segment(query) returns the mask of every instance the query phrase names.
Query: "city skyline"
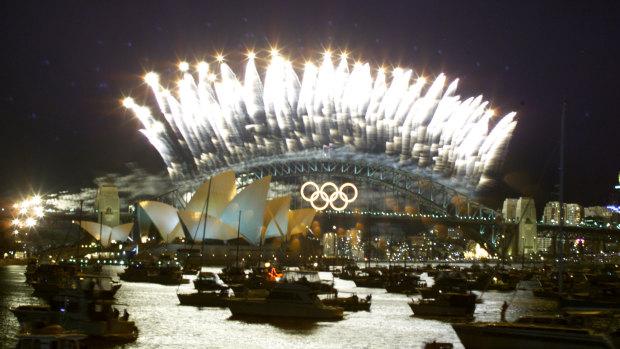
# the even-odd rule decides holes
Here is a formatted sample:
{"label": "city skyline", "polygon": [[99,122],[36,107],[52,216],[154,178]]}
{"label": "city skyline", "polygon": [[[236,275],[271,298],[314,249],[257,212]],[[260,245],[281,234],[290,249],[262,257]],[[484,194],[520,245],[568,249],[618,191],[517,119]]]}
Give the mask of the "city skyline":
{"label": "city skyline", "polygon": [[618,107],[614,101],[614,77],[618,76],[617,24],[613,20],[613,1],[584,4],[520,2],[501,4],[479,1],[466,4],[373,2],[363,4],[321,2],[289,4],[280,2],[215,4],[114,2],[103,5],[35,2],[3,5],[3,35],[8,54],[1,59],[6,78],[1,90],[3,149],[10,149],[5,160],[2,197],[17,197],[37,192],[50,193],[96,186],[92,181],[112,173],[127,174],[129,162],[155,176],[165,170],[162,161],[139,131],[139,123],[118,104],[124,96],[145,93],[141,78],[148,71],[174,72],[179,61],[213,60],[215,55],[276,46],[285,54],[316,60],[325,49],[344,50],[374,66],[411,67],[432,79],[441,74],[460,79],[458,94],[464,97],[483,95],[502,116],[515,109],[518,122],[497,179],[500,183],[492,190],[479,195],[490,207],[499,207],[505,197],[531,196],[541,205],[555,199],[560,115],[564,98],[567,102],[565,201],[590,206],[606,204],[617,180],[619,152],[613,141],[618,129]]}

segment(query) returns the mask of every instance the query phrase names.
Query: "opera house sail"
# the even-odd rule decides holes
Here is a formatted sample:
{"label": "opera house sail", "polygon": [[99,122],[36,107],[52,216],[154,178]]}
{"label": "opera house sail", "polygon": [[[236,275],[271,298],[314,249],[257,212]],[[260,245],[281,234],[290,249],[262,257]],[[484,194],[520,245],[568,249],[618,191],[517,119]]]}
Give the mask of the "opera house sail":
{"label": "opera house sail", "polygon": [[210,178],[196,190],[184,209],[179,210],[164,203],[152,201],[143,201],[139,203],[141,215],[140,224],[143,236],[153,228],[158,231],[163,242],[170,243],[179,238],[194,242],[217,240],[224,242],[240,238],[252,245],[260,245],[265,239],[278,238],[285,242],[294,235],[305,234],[315,215],[315,210],[311,209],[290,210],[290,195],[268,200],[268,193],[271,180],[270,175],[255,181],[238,192],[235,183],[235,175],[233,171],[225,171]]}

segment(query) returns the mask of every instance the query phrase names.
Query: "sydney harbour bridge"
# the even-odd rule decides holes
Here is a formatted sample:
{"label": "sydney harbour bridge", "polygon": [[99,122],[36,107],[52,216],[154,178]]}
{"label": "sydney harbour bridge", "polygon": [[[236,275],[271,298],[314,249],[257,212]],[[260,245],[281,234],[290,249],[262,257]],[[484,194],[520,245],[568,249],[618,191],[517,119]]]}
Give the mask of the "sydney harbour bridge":
{"label": "sydney harbour bridge", "polygon": [[[291,209],[307,208],[311,205],[301,198],[300,188],[307,180],[319,183],[332,182],[337,184],[350,183],[356,185],[359,196],[342,211],[328,209],[318,213],[314,218],[322,231],[327,233],[337,230],[349,231],[353,229],[363,229],[362,239],[382,238],[404,241],[423,241],[434,246],[437,256],[445,256],[449,246],[458,246],[463,249],[473,242],[478,244],[492,256],[507,258],[511,255],[518,259],[518,223],[504,220],[502,213],[478,203],[475,199],[430,177],[389,166],[357,160],[334,159],[327,156],[317,158],[295,159],[261,162],[236,167],[236,185],[240,190],[253,182],[266,176],[271,176],[270,198],[291,194]],[[564,226],[566,239],[584,238],[590,242],[597,241],[599,245],[607,241],[616,241],[617,229],[593,226]],[[46,215],[43,226],[66,228],[66,222],[81,220],[97,220],[96,214],[89,212],[80,213],[73,211]],[[181,209],[187,205],[183,193],[197,189],[190,187],[180,187],[152,199],[170,204]],[[558,226],[538,224],[539,236],[549,236],[556,242]],[[135,216],[125,214],[123,221],[135,221]],[[551,256],[557,253],[552,246],[546,255]]]}

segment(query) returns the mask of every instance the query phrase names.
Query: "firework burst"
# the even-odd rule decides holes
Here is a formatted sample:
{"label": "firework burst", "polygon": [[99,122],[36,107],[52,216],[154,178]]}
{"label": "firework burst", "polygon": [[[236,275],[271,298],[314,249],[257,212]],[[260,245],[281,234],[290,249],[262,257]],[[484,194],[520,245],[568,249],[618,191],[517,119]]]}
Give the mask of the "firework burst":
{"label": "firework burst", "polygon": [[501,163],[516,124],[514,111],[499,119],[481,96],[462,99],[456,93],[458,78],[446,85],[446,76],[442,73],[429,84],[423,77],[416,78],[413,70],[397,68],[390,73],[391,80],[383,69],[378,69],[374,75],[369,64],[356,63],[351,66],[345,54],[335,66],[328,51],[320,64],[306,63],[300,78],[290,62],[274,51],[262,80],[257,68],[255,54],[249,54],[242,81],[222,58],[218,56],[217,71],[205,61],[197,64],[194,73],[187,62],[180,63],[181,77],[173,90],[166,89],[155,72],[147,73],[144,80],[151,88],[160,111],[154,115],[148,107],[137,105],[131,97],[124,100],[124,105],[133,111],[144,127],[141,131],[162,156],[172,180],[191,179],[202,173],[212,173],[259,158],[264,160],[325,148],[345,149],[347,153],[378,155],[396,167],[405,167],[436,174],[470,188],[478,187],[487,181]]}

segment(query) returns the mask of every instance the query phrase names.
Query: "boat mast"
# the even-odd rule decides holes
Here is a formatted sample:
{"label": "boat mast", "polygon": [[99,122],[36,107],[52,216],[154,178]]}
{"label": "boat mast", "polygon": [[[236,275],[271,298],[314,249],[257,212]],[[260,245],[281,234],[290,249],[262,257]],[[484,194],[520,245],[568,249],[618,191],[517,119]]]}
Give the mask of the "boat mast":
{"label": "boat mast", "polygon": [[239,211],[238,226],[237,242],[236,251],[236,267],[239,268],[239,245],[240,233],[240,229],[241,215],[242,211]]}
{"label": "boat mast", "polygon": [[210,196],[210,190],[212,182],[213,176],[209,181],[207,197],[205,205],[204,215],[205,215],[203,231],[202,238],[201,246],[200,263],[198,272],[200,272],[202,268],[203,263],[204,247],[206,232],[207,221],[208,211]]}
{"label": "boat mast", "polygon": [[564,144],[565,123],[566,101],[564,101],[563,104],[561,116],[560,131],[560,143],[559,166],[559,214],[558,237],[558,287],[558,291],[561,297],[563,290],[563,229],[564,211],[563,207],[564,201]]}
{"label": "boat mast", "polygon": [[80,210],[79,221],[80,229],[78,229],[78,239],[77,244],[76,261],[78,261],[78,267],[81,272],[81,262],[79,261],[80,251],[80,244],[81,238],[80,240],[82,223],[83,203],[83,200],[80,200]]}
{"label": "boat mast", "polygon": [[101,263],[102,244],[103,238],[102,234],[103,218],[103,213],[99,208],[99,212],[100,218],[99,216],[100,232],[100,238],[98,250],[98,259],[97,257],[98,264]]}

